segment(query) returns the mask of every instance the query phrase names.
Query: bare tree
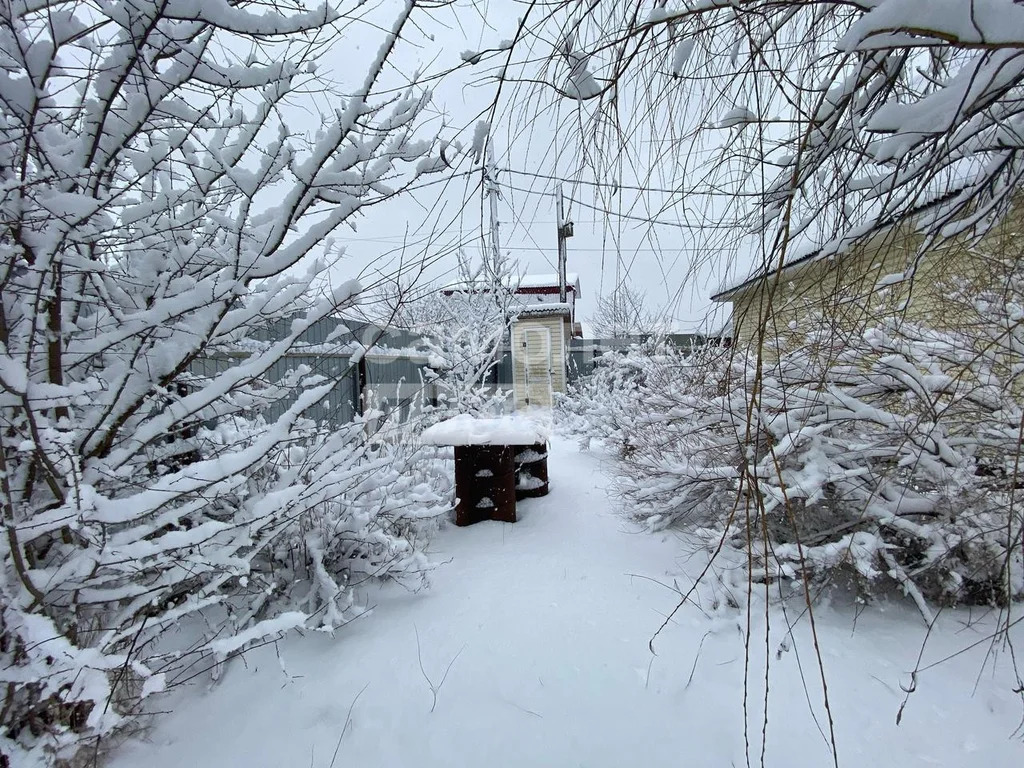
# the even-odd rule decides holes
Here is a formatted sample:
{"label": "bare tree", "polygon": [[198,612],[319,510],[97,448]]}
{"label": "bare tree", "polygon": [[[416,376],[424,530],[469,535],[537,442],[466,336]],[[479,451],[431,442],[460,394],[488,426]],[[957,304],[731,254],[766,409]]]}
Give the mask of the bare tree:
{"label": "bare tree", "polygon": [[642,292],[624,284],[615,289],[610,295],[602,296],[597,299],[595,312],[589,319],[592,334],[598,338],[623,338],[649,336],[655,333],[659,323],[657,316],[645,307],[646,295]]}
{"label": "bare tree", "polygon": [[[931,237],[987,227],[1009,205],[1022,173],[1020,126],[1024,39],[1012,33],[1024,12],[1016,3],[960,4],[949,13],[921,15],[927,4],[900,1],[803,3],[792,0],[718,0],[696,4],[591,2],[559,2],[530,7],[517,39],[531,41],[529,54],[518,59],[501,51],[505,78],[515,86],[504,91],[522,97],[528,87],[539,100],[546,88],[581,111],[576,123],[581,156],[602,175],[621,182],[628,167],[640,178],[675,188],[675,203],[700,211],[713,195],[739,199],[746,225],[768,233],[774,260],[791,240],[804,235],[835,250],[875,228],[928,207],[919,224]],[[540,39],[551,40],[548,56],[542,56]],[[674,146],[673,163],[663,161]]]}

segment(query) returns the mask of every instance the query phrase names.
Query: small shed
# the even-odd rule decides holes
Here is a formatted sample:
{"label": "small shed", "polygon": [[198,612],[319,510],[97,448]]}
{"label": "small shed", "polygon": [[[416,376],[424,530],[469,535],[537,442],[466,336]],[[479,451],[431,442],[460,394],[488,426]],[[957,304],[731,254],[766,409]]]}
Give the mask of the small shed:
{"label": "small shed", "polygon": [[565,275],[563,292],[563,280],[556,274],[533,274],[520,277],[514,291],[518,310],[537,308],[541,305],[567,305],[569,309],[567,338],[582,337],[582,329],[575,316],[575,304],[581,293],[579,276],[573,272]]}
{"label": "small shed", "polygon": [[514,401],[516,409],[535,407],[553,407],[554,392],[566,392],[571,306],[559,303],[547,303],[522,308],[511,327],[511,345]]}
{"label": "small shed", "polygon": [[570,340],[582,334],[575,317],[575,304],[580,295],[579,276],[574,274],[553,275],[527,275],[521,278],[515,291],[517,300],[515,308],[516,318],[511,325],[512,382],[515,408],[551,408],[554,403],[554,393],[566,391],[568,377]]}

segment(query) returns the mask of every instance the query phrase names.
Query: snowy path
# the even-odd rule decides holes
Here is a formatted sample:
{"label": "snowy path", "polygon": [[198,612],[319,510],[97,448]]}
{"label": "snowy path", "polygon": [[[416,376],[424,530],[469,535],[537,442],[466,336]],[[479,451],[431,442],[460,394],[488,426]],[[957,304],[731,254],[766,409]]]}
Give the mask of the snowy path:
{"label": "snowy path", "polygon": [[[732,612],[710,619],[688,606],[661,639],[653,662],[646,643],[676,602],[674,593],[646,578],[683,583],[697,565],[680,560],[680,541],[633,531],[609,506],[599,454],[579,454],[571,443],[556,440],[550,460],[552,491],[546,498],[521,502],[518,524],[483,523],[466,529],[447,528],[437,540],[435,558],[451,562],[436,570],[431,591],[410,595],[389,591],[370,596],[377,609],[336,636],[293,638],[280,644],[285,671],[270,648],[252,652],[245,667],[236,663],[213,690],[200,686],[167,703],[176,713],[161,720],[147,743],[127,744],[114,763],[119,768],[329,766],[351,708],[351,720],[333,766],[390,766],[744,766],[742,613]],[[842,766],[1013,766],[1024,764],[1024,746],[1009,737],[1019,719],[1019,702],[988,673],[970,697],[985,649],[966,654],[922,677],[899,729],[893,722],[921,637],[920,621],[901,606],[862,615],[854,635],[848,614],[824,608],[819,619]],[[823,728],[814,659],[806,636],[798,631],[794,650],[775,658],[781,616],[773,612],[771,710],[766,765],[817,768],[832,762],[812,717],[800,679],[800,661]],[[764,648],[763,613],[753,627],[758,650],[751,662],[751,762],[758,765]],[[954,633],[935,640],[935,656],[969,644],[975,635]],[[417,660],[417,632],[424,670],[435,684],[452,664],[435,702]]]}

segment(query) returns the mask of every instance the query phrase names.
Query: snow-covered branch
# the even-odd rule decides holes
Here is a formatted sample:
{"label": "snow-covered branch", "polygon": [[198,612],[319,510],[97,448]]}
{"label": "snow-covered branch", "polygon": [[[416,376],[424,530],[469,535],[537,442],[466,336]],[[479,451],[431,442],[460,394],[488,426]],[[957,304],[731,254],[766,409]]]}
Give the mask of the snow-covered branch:
{"label": "snow-covered branch", "polygon": [[[157,667],[172,675],[179,650],[206,655],[242,647],[297,621],[326,629],[340,624],[353,602],[350,584],[369,577],[421,578],[427,568],[416,546],[443,499],[413,452],[368,446],[362,423],[324,433],[303,416],[335,383],[304,369],[283,373],[282,359],[305,331],[351,304],[361,287],[347,280],[327,296],[315,284],[342,256],[329,238],[364,208],[392,198],[427,173],[443,168],[437,136],[419,129],[428,94],[415,86],[385,95],[384,73],[420,7],[405,2],[347,97],[317,75],[316,58],[340,36],[335,21],[360,7],[204,0],[82,2],[1,0],[0,13],[0,396],[5,540],[0,544],[2,625],[12,673],[3,704],[3,752],[27,761],[69,756],[79,739],[109,733],[141,691],[157,690]],[[152,642],[169,626],[201,616],[203,639],[181,650]],[[333,110],[318,117],[316,131],[296,132],[287,122],[310,109],[309,91],[327,94]],[[39,653],[62,658],[51,685],[34,683]],[[113,696],[108,671],[127,668],[139,686]],[[52,713],[44,729],[29,726],[41,707]],[[290,585],[309,578],[301,595]]]}

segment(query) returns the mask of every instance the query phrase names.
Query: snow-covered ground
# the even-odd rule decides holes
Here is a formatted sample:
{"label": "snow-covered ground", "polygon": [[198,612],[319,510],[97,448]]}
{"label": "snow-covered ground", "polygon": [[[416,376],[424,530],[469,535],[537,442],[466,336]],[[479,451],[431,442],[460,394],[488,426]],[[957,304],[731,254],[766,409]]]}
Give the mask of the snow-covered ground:
{"label": "snow-covered ground", "polygon": [[[711,607],[710,590],[702,591],[702,608],[687,605],[648,651],[648,641],[677,601],[673,581],[684,589],[703,564],[678,538],[638,531],[617,515],[609,501],[601,453],[578,453],[573,443],[556,439],[550,457],[551,494],[519,503],[519,524],[486,523],[443,531],[435,545],[436,570],[432,589],[414,595],[387,588],[367,595],[375,610],[332,637],[314,634],[286,639],[273,648],[257,649],[230,666],[219,685],[181,688],[157,705],[175,712],[159,719],[145,741],[126,744],[112,762],[119,768],[327,766],[746,766],[744,726],[745,610]],[[894,603],[855,614],[843,606],[821,607],[816,614],[841,766],[1024,766],[1024,742],[1012,735],[1022,717],[1009,660],[1002,652],[986,664],[987,642],[920,674],[899,727],[894,721],[924,636],[923,623],[911,607]],[[771,642],[765,643],[763,602],[754,600],[747,714],[750,764],[760,765],[766,655],[771,665],[765,765],[816,768],[831,765],[818,668],[805,618],[786,645],[782,610],[771,608]],[[967,612],[946,612],[926,645],[925,665],[984,639],[986,621],[968,622]]]}

